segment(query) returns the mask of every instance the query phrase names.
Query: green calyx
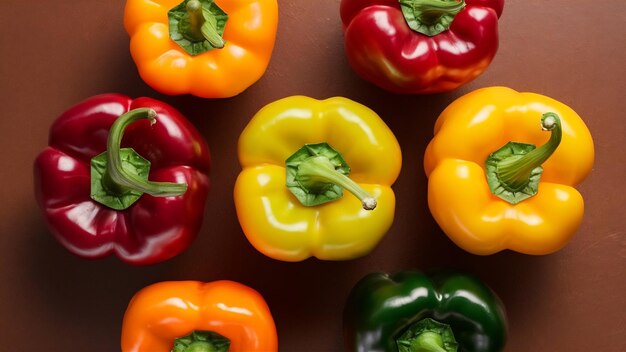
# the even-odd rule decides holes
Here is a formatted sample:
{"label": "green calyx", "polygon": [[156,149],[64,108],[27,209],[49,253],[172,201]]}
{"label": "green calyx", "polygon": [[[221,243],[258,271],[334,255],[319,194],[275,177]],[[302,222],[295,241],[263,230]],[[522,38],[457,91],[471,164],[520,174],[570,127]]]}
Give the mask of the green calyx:
{"label": "green calyx", "polygon": [[536,149],[535,145],[515,142],[510,142],[491,154],[486,161],[486,171],[487,181],[492,194],[512,204],[516,204],[535,195],[538,191],[538,186],[543,169],[541,165],[551,156],[560,144],[562,137],[561,121],[557,114],[550,112],[542,115],[541,126],[544,131],[551,131],[551,136],[547,143]]}
{"label": "green calyx", "polygon": [[407,23],[412,30],[428,36],[434,36],[448,30],[454,18],[465,6],[465,0],[399,0],[403,14]]}
{"label": "green calyx", "polygon": [[344,188],[361,200],[364,210],[373,210],[377,204],[375,199],[352,180],[348,176],[350,172],[350,168],[339,152],[326,143],[307,144],[286,160],[286,186],[304,206],[314,206],[326,203],[341,198]]}
{"label": "green calyx", "polygon": [[131,148],[120,148],[121,142],[125,128],[134,121],[146,118],[150,120],[152,124],[156,123],[156,111],[146,108],[139,108],[130,111],[119,117],[110,128],[107,144],[107,151],[91,159],[91,198],[96,201],[115,210],[127,209],[145,193],[155,196],[175,196],[185,193],[188,184],[181,184],[165,182],[152,182],[148,180],[150,162],[139,155]]}
{"label": "green calyx", "polygon": [[230,341],[226,338],[214,332],[208,331],[194,331],[191,333],[174,341],[174,346],[171,352],[228,352],[230,345]]}
{"label": "green calyx", "polygon": [[456,352],[458,347],[452,330],[449,325],[441,323],[429,318],[426,318],[415,323],[408,328],[396,341],[399,352]]}
{"label": "green calyx", "polygon": [[184,0],[168,12],[169,28],[170,38],[183,48],[189,55],[197,55],[213,49],[220,49],[224,47],[225,42],[222,36],[229,16],[212,0]]}

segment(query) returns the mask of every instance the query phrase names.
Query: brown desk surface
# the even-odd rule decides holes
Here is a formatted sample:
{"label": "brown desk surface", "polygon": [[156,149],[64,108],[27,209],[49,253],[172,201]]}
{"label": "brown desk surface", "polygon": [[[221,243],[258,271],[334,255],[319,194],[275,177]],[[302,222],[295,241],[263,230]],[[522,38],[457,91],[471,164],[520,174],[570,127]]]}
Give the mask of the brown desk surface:
{"label": "brown desk surface", "polygon": [[[119,349],[120,325],[128,301],[137,290],[156,281],[189,279],[206,281],[232,279],[256,288],[268,301],[278,326],[280,351],[342,351],[341,314],[346,295],[357,280],[368,272],[447,267],[470,271],[487,282],[504,299],[510,320],[510,336],[507,351],[626,351],[626,248],[623,183],[626,179],[624,95],[626,88],[626,2],[599,0],[508,0],[501,21],[501,47],[487,73],[457,92],[430,96],[396,96],[380,90],[356,77],[345,60],[337,0],[280,0],[280,21],[276,46],[269,69],[259,82],[235,99],[209,100],[186,96],[161,96],[142,82],[130,57],[127,36],[122,26],[124,0],[0,1],[0,88],[4,109],[0,122],[3,202],[0,208],[0,279],[1,351],[114,351]],[[195,123],[209,143],[213,159],[212,186],[203,227],[193,247],[171,261],[148,267],[130,267],[113,258],[89,262],[70,255],[50,236],[33,198],[32,161],[47,142],[48,128],[59,113],[86,97],[105,92],[121,92],[134,97],[149,96],[164,100],[181,110]],[[485,257],[473,256],[457,248],[442,233],[428,211],[426,199],[427,181],[421,167],[424,149],[432,134],[433,121],[444,107],[463,93],[490,85],[505,85],[519,90],[543,93],[571,105],[585,120],[595,139],[596,159],[594,171],[579,188],[586,200],[586,214],[581,228],[568,246],[553,255],[534,257],[508,252]],[[393,227],[373,253],[361,259],[344,262],[325,262],[313,259],[300,263],[284,263],[267,258],[252,249],[239,228],[232,199],[232,188],[240,167],[235,156],[238,135],[252,115],[262,106],[274,100],[298,93],[318,98],[342,95],[370,106],[388,122],[403,148],[404,166],[396,185],[397,213]]]}

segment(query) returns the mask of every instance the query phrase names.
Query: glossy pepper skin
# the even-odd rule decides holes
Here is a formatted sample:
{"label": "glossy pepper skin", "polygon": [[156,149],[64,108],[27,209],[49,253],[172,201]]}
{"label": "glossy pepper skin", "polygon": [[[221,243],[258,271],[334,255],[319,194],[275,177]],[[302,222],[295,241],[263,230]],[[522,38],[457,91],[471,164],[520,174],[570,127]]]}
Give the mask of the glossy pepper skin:
{"label": "glossy pepper skin", "polygon": [[[151,98],[139,98],[134,100],[119,94],[105,94],[89,98],[66,111],[54,122],[50,130],[49,145],[37,157],[34,167],[36,199],[53,234],[65,248],[78,256],[91,259],[103,257],[113,253],[127,263],[139,265],[156,263],[175,256],[187,248],[196,236],[201,225],[209,184],[208,176],[210,159],[208,147],[199,133],[190,122],[171,106]],[[156,110],[156,122],[152,127],[148,121],[137,121],[130,125],[124,134],[123,145],[130,147],[151,162],[149,179],[155,181],[166,181],[189,184],[187,190],[183,195],[172,197],[155,197],[145,194],[126,210],[114,210],[90,198],[90,159],[106,150],[109,131],[115,120],[129,110],[143,107]]]}
{"label": "glossy pepper skin", "polygon": [[223,35],[225,45],[220,50],[216,48],[194,56],[189,54],[170,38],[168,20],[168,11],[179,4],[182,0],[128,0],[125,7],[124,26],[131,38],[130,51],[142,78],[146,83],[159,92],[170,95],[189,94],[206,98],[218,98],[231,97],[240,93],[260,79],[268,66],[274,45],[278,18],[278,6],[276,0],[219,0],[215,2],[228,16]]}
{"label": "glossy pepper skin", "polygon": [[176,339],[187,335],[195,331],[212,331],[230,340],[230,352],[252,352],[256,351],[269,352],[277,351],[277,333],[271,313],[264,299],[258,292],[251,288],[236,282],[223,280],[207,283],[192,281],[174,281],[157,283],[144,288],[132,298],[124,315],[121,340],[121,352],[171,352]]}
{"label": "glossy pepper skin", "polygon": [[497,52],[498,46],[498,19],[502,12],[504,0],[465,0],[466,6],[454,18],[449,28],[441,33],[431,36],[416,32],[409,27],[401,9],[400,1],[395,0],[341,0],[341,16],[344,28],[345,50],[348,60],[355,72],[368,81],[390,92],[408,94],[439,93],[453,90],[469,82],[485,71]]}
{"label": "glossy pepper skin", "polygon": [[[584,211],[583,198],[574,186],[583,181],[592,169],[594,157],[593,141],[589,131],[580,117],[569,107],[549,97],[532,93],[520,93],[506,87],[489,87],[472,92],[458,99],[446,108],[439,117],[434,128],[434,137],[425,151],[424,164],[429,181],[428,188],[428,200],[431,213],[441,228],[458,246],[473,254],[486,255],[506,249],[528,254],[547,254],[562,248],[574,234],[581,223]],[[490,154],[510,141],[530,143],[538,146],[549,140],[549,135],[541,130],[540,117],[546,112],[552,112],[560,116],[562,127],[562,140],[550,158],[544,163],[537,194],[516,204],[511,204],[493,195],[489,188],[485,172],[485,161]]]}
{"label": "glossy pepper skin", "polygon": [[[285,261],[302,261],[312,256],[326,260],[347,260],[367,254],[376,246],[392,224],[395,210],[395,196],[391,187],[400,172],[401,164],[401,152],[394,135],[376,113],[364,106],[346,98],[336,97],[322,101],[302,96],[294,96],[271,103],[259,111],[252,119],[240,136],[238,150],[240,164],[243,169],[235,183],[234,196],[237,213],[243,231],[252,245],[266,256]],[[303,206],[286,187],[286,159],[306,144],[326,142],[342,154],[351,169],[350,177],[377,200],[378,206],[373,210],[364,210],[356,197],[346,191],[342,198],[321,205]]]}
{"label": "glossy pepper skin", "polygon": [[442,273],[430,276],[418,272],[406,271],[391,276],[384,273],[373,273],[366,276],[357,283],[350,293],[344,312],[344,336],[347,350],[357,352],[398,352],[396,339],[414,323],[426,318],[430,318],[450,326],[458,345],[458,352],[494,352],[501,351],[505,345],[507,333],[507,321],[505,311],[501,301],[487,286],[474,277],[457,273]]}

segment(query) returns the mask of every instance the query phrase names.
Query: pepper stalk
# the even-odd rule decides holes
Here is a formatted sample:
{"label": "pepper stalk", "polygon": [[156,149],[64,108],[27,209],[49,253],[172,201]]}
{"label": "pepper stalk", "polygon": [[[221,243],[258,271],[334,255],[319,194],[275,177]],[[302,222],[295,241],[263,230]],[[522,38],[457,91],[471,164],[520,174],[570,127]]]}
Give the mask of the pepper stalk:
{"label": "pepper stalk", "polygon": [[458,347],[452,330],[449,325],[441,323],[435,320],[429,318],[425,318],[411,325],[396,341],[399,352],[456,352]]}
{"label": "pepper stalk", "polygon": [[156,111],[148,108],[138,108],[121,115],[111,126],[107,142],[107,151],[91,159],[91,198],[96,201],[115,210],[127,209],[145,193],[160,197],[177,196],[186,192],[188,185],[184,184],[165,182],[153,182],[148,180],[150,162],[139,155],[131,148],[121,148],[120,146],[124,131],[131,123],[144,118],[150,120],[151,125],[156,123]]}
{"label": "pepper stalk", "polygon": [[449,29],[453,20],[458,13],[464,9],[466,5],[464,0],[399,0],[404,17],[409,27],[414,31],[431,37],[439,34]]}
{"label": "pepper stalk", "polygon": [[551,132],[551,137],[545,144],[538,148],[531,144],[515,142],[510,142],[491,154],[486,161],[487,180],[490,189],[493,194],[512,204],[516,204],[538,193],[538,185],[543,169],[541,165],[554,153],[560,144],[562,137],[562,128],[559,116],[551,111],[542,115],[541,122],[542,130]]}
{"label": "pepper stalk", "polygon": [[350,169],[340,153],[326,143],[308,144],[300,149],[286,160],[287,174],[287,187],[304,206],[315,206],[341,198],[343,194],[343,189],[347,190],[357,197],[362,203],[363,210],[374,210],[377,205],[376,199],[348,177]]}
{"label": "pepper stalk", "polygon": [[184,49],[189,54],[194,56],[213,49],[222,49],[225,45],[225,41],[223,35],[228,18],[228,15],[212,0],[184,0],[168,12],[170,38]]}
{"label": "pepper stalk", "polygon": [[230,345],[230,340],[214,332],[208,331],[194,330],[193,332],[183,337],[177,338],[174,342],[174,346],[171,352],[228,352]]}

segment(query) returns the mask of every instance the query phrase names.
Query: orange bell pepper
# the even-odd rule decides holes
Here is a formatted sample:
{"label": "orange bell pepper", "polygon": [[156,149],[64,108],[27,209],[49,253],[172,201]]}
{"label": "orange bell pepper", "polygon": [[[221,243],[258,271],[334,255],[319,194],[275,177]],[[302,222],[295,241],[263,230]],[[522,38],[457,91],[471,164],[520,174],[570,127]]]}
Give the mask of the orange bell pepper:
{"label": "orange bell pepper", "polygon": [[459,98],[444,110],[435,124],[435,136],[427,147],[424,160],[426,173],[429,178],[428,201],[431,213],[441,228],[457,245],[471,253],[485,255],[508,249],[534,255],[548,254],[562,248],[570,239],[581,224],[584,211],[583,198],[574,186],[583,181],[592,169],[594,158],[594,149],[591,134],[582,120],[571,108],[551,98],[533,93],[520,93],[505,87],[493,87],[478,90]]}
{"label": "orange bell pepper", "polygon": [[211,98],[231,97],[240,93],[257,81],[264,73],[269,63],[275,40],[278,17],[277,0],[183,0],[138,0],[128,0],[125,8],[124,25],[131,38],[130,50],[141,77],[149,85],[161,93],[173,95],[189,93],[200,97]]}
{"label": "orange bell pepper", "polygon": [[175,352],[192,351],[199,352],[208,351],[215,352],[262,351],[266,352],[277,351],[277,337],[275,325],[267,304],[258,292],[244,285],[230,281],[219,281],[208,283],[188,281],[164,282],[151,285],[138,292],[130,302],[124,317],[122,330],[121,345],[122,352]]}

